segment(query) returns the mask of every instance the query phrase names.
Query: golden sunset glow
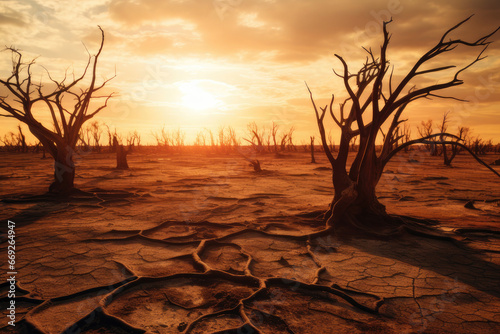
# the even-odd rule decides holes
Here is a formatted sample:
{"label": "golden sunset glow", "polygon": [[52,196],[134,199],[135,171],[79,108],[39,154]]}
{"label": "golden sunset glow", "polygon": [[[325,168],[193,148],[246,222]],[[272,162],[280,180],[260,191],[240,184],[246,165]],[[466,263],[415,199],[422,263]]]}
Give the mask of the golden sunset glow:
{"label": "golden sunset glow", "polygon": [[195,82],[186,82],[179,84],[179,89],[182,95],[182,105],[191,110],[200,112],[212,109],[222,105],[224,103],[215,96],[202,88]]}
{"label": "golden sunset glow", "polygon": [[3,272],[1,333],[125,333],[206,334],[231,333],[265,334],[400,333],[500,333],[500,20],[500,0],[0,0],[0,12],[0,112],[0,254]]}
{"label": "golden sunset glow", "polygon": [[[324,0],[316,1],[273,1],[265,0],[239,1],[211,0],[207,1],[113,0],[104,3],[96,0],[63,2],[54,0],[8,1],[0,2],[0,29],[3,45],[13,46],[23,51],[27,58],[38,57],[32,72],[44,83],[50,82],[44,67],[56,78],[63,79],[65,70],[78,72],[82,70],[88,52],[95,53],[100,39],[99,24],[105,32],[104,50],[98,66],[98,76],[102,79],[117,75],[107,86],[107,92],[116,92],[106,108],[95,117],[123,134],[136,130],[143,134],[145,142],[152,142],[151,132],[164,123],[168,129],[183,129],[191,141],[202,128],[216,129],[222,126],[233,126],[242,135],[250,121],[269,128],[272,122],[294,126],[296,138],[305,140],[317,132],[313,111],[304,82],[309,84],[319,104],[327,104],[332,93],[336,95],[336,104],[347,97],[342,81],[332,73],[332,69],[341,70],[341,64],[334,55],[339,53],[356,72],[366,55],[362,47],[378,50],[382,39],[381,21],[393,18],[389,28],[391,39],[388,54],[397,82],[420,55],[434,45],[444,31],[471,14],[476,14],[467,25],[453,36],[472,39],[498,26],[500,14],[499,2],[490,0],[478,2],[463,0],[451,3],[444,1],[428,1],[424,2],[387,0],[353,2]],[[466,124],[487,140],[500,141],[498,132],[500,101],[500,44],[496,34],[486,52],[487,58],[461,75],[465,83],[449,92],[456,98],[470,100],[469,104],[446,98],[420,101],[407,110],[407,117],[414,133],[421,122],[431,118],[436,120],[449,110],[453,128]],[[459,48],[439,62],[459,65],[472,59],[477,54]],[[0,128],[0,136],[17,127],[18,121],[3,118]],[[0,56],[2,76],[9,74],[10,56],[4,51]],[[446,80],[443,76],[422,75],[416,84]],[[334,128],[333,135],[340,135]]]}

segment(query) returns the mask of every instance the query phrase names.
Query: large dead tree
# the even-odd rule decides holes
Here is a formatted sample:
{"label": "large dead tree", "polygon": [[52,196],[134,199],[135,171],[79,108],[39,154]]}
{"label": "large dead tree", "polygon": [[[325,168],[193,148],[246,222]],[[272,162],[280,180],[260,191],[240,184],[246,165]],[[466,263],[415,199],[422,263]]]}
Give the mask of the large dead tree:
{"label": "large dead tree", "polygon": [[[75,150],[82,125],[107,106],[108,101],[112,94],[95,96],[111,79],[105,80],[101,83],[97,84],[97,64],[104,45],[104,32],[100,27],[102,38],[98,52],[93,56],[89,54],[86,66],[82,74],[76,78],[73,74],[72,80],[68,80],[67,74],[62,80],[56,80],[48,73],[50,84],[35,83],[32,71],[35,60],[24,62],[22,53],[14,48],[7,48],[12,54],[12,73],[7,79],[0,79],[0,83],[6,88],[9,95],[0,97],[0,108],[7,113],[0,116],[15,118],[27,125],[31,133],[36,137],[55,160],[54,182],[49,187],[50,192],[59,193],[65,193],[71,191],[74,187],[75,166],[74,162]],[[39,110],[37,108],[39,104],[45,104],[49,111],[52,122],[50,127],[42,124]],[[87,85],[83,86],[84,79],[90,76]],[[98,106],[94,106],[95,99],[102,101]]]}
{"label": "large dead tree", "polygon": [[[463,84],[459,76],[463,71],[484,58],[483,53],[490,43],[489,39],[498,29],[472,42],[450,38],[450,34],[471,18],[469,17],[444,33],[436,45],[420,57],[399,83],[395,84],[387,55],[390,36],[387,27],[391,21],[383,23],[383,41],[378,58],[371,49],[365,49],[368,55],[365,63],[356,74],[352,74],[345,60],[337,54],[344,70],[339,74],[334,71],[342,80],[349,97],[341,103],[338,111],[333,109],[334,99],[333,95],[328,106],[317,108],[310,89],[307,87],[314,108],[323,148],[333,170],[334,198],[325,217],[327,225],[335,229],[342,228],[361,230],[377,234],[388,234],[398,229],[401,221],[388,216],[384,207],[377,199],[376,188],[386,164],[396,153],[413,144],[422,143],[429,143],[430,139],[437,138],[436,143],[466,146],[456,141],[450,142],[447,138],[459,139],[455,136],[445,133],[440,133],[402,143],[395,131],[402,122],[401,117],[408,105],[417,100],[424,98],[450,98],[436,93],[445,89]],[[413,79],[429,74],[454,69],[456,65],[442,66],[434,66],[430,61],[441,55],[446,54],[459,46],[482,48],[477,57],[466,66],[453,70],[450,79],[422,87],[414,86]],[[327,112],[341,131],[340,143],[336,157],[328,146],[324,120]],[[355,136],[359,136],[359,148],[349,169],[347,163],[350,152],[349,143]],[[388,127],[381,149],[376,149],[377,139],[384,124]],[[486,164],[482,163],[487,167],[499,175]]]}

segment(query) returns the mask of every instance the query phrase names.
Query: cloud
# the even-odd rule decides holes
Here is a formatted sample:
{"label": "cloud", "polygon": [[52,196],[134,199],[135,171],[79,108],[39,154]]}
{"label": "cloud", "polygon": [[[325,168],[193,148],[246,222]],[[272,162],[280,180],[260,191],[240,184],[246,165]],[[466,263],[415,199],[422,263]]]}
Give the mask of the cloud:
{"label": "cloud", "polygon": [[[191,1],[168,1],[146,0],[137,1],[125,0],[115,0],[110,3],[110,18],[125,25],[138,26],[152,22],[160,22],[171,19],[181,19],[194,25],[201,39],[187,41],[182,51],[186,53],[207,53],[217,56],[237,55],[256,56],[272,54],[276,60],[313,60],[323,56],[325,51],[334,45],[336,36],[341,36],[347,30],[342,21],[334,19],[342,14],[344,20],[352,20],[356,14],[349,11],[348,6],[337,7],[330,1],[316,1],[316,6],[300,1],[242,1],[231,7],[230,2],[210,1],[197,2]],[[225,3],[227,7],[218,6]]]}
{"label": "cloud", "polygon": [[22,27],[26,25],[26,24],[23,20],[21,15],[20,14],[15,12],[12,12],[8,14],[4,14],[0,13],[0,25],[10,25]]}
{"label": "cloud", "polygon": [[396,43],[393,49],[417,48],[432,45],[447,28],[471,14],[471,8],[478,13],[479,19],[470,23],[462,33],[470,35],[489,23],[495,24],[500,13],[500,7],[496,2],[488,0],[477,7],[475,2],[463,0],[452,4],[438,1],[422,3],[413,1],[381,0],[366,2],[341,2],[326,0],[318,0],[313,3],[296,0],[271,1],[267,0],[242,1],[216,0],[212,1],[178,0],[111,0],[109,7],[109,15],[115,21],[127,26],[139,27],[152,22],[160,23],[167,20],[178,19],[191,24],[195,27],[191,32],[200,38],[191,38],[188,33],[183,36],[182,49],[172,45],[160,50],[180,54],[208,54],[212,56],[242,56],[246,59],[264,57],[277,61],[300,62],[311,62],[334,52],[353,53],[363,45],[367,46],[379,44],[382,37],[381,22],[393,18],[394,22],[390,27]]}

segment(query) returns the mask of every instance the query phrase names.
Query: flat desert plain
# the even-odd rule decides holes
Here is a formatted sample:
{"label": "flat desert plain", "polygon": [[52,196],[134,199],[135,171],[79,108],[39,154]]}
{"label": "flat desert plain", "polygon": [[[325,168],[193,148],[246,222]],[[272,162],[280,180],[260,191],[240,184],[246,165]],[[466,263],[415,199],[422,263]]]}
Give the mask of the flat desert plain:
{"label": "flat desert plain", "polygon": [[[112,153],[90,154],[78,158],[75,184],[80,191],[65,197],[45,196],[53,177],[53,161],[34,154],[0,153],[2,235],[0,250],[3,275],[7,275],[8,231],[7,220],[15,222],[15,326],[8,325],[10,281],[0,284],[2,316],[0,332],[10,333],[311,333],[500,333],[500,179],[463,152],[456,157],[451,168],[443,166],[442,157],[430,157],[427,152],[414,151],[401,154],[388,164],[377,189],[378,195],[390,214],[416,218],[427,223],[427,232],[419,234],[414,231],[387,238],[364,236],[310,235],[325,228],[324,222],[318,217],[332,199],[331,171],[325,157],[318,152],[313,165],[307,152],[258,155],[263,171],[258,173],[238,154],[146,153],[138,151],[128,156],[130,170],[115,170],[115,157]],[[482,156],[488,164],[497,159],[498,155]],[[473,199],[473,208],[464,207]]]}

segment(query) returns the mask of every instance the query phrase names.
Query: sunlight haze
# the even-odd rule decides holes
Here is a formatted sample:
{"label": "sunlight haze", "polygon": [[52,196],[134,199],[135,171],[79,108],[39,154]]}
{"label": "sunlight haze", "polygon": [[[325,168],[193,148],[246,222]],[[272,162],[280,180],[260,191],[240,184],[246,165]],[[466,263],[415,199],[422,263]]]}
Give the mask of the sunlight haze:
{"label": "sunlight haze", "polygon": [[[0,28],[3,44],[21,49],[26,59],[38,57],[34,74],[42,83],[49,80],[43,66],[56,78],[62,78],[66,69],[77,74],[83,70],[87,58],[86,48],[94,55],[100,40],[99,24],[105,32],[105,45],[98,67],[99,78],[116,77],[107,86],[107,93],[116,92],[108,107],[95,117],[123,134],[136,130],[143,133],[143,143],[154,143],[151,133],[164,125],[168,129],[185,131],[188,143],[192,141],[198,131],[205,128],[216,129],[222,126],[233,126],[239,135],[244,137],[247,123],[254,121],[261,126],[269,127],[273,121],[285,128],[295,126],[297,141],[304,140],[317,133],[313,111],[304,82],[307,82],[320,105],[327,104],[333,92],[336,97],[336,105],[347,97],[342,81],[333,74],[332,69],[341,70],[341,64],[333,54],[342,55],[353,71],[358,69],[366,55],[362,47],[371,48],[377,52],[382,41],[382,21],[393,17],[388,29],[392,35],[388,53],[397,81],[420,56],[434,45],[445,31],[471,14],[476,15],[452,37],[471,40],[494,29],[500,24],[500,4],[494,0],[466,1],[385,1],[212,0],[197,1],[123,0],[97,1],[9,0],[0,2]],[[497,33],[486,53],[488,57],[460,75],[465,83],[445,94],[471,101],[466,103],[448,99],[420,100],[405,112],[415,134],[420,122],[431,118],[438,122],[444,112],[450,111],[450,130],[465,125],[472,128],[475,135],[498,142],[500,95],[500,44]],[[480,50],[464,50],[460,48],[437,60],[443,64],[463,66],[474,60]],[[0,54],[1,74],[5,78],[10,72],[10,54],[4,51]],[[19,122],[2,117],[0,136],[14,130]],[[448,79],[429,75],[414,84],[438,82]],[[42,120],[51,121],[48,113]]]}

